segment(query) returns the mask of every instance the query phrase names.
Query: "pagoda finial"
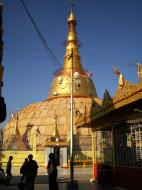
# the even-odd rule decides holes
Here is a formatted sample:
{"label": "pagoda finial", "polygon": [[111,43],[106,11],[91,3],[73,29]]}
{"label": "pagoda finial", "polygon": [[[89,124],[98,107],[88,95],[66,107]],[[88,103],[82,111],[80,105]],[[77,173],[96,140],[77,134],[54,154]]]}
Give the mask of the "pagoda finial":
{"label": "pagoda finial", "polygon": [[69,31],[68,33],[66,46],[66,50],[69,50],[73,48],[78,49],[78,41],[76,31],[76,24],[77,24],[75,16],[73,9],[74,5],[74,0],[70,0],[71,10],[70,14],[67,21],[68,23],[68,31]]}
{"label": "pagoda finial", "polygon": [[72,21],[76,22],[76,19],[75,18],[73,8],[74,10],[74,0],[70,0],[71,10],[70,16],[68,18],[68,22],[71,21]]}
{"label": "pagoda finial", "polygon": [[73,12],[74,2],[74,0],[70,0],[71,6],[71,12]]}

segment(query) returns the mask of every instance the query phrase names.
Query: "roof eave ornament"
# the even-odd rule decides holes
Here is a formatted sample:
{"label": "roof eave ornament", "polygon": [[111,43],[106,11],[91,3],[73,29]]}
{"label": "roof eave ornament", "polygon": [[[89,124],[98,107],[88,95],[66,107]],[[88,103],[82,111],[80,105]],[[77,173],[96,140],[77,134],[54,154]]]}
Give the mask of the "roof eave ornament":
{"label": "roof eave ornament", "polygon": [[119,88],[123,88],[125,82],[123,74],[121,73],[120,72],[115,66],[113,66],[114,72],[115,74],[119,76],[119,81],[118,79],[119,84]]}

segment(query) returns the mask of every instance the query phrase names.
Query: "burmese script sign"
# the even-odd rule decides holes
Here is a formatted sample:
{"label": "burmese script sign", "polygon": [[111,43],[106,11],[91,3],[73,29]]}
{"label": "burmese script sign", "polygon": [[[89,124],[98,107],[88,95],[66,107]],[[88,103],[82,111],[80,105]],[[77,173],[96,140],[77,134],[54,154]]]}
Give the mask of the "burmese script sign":
{"label": "burmese script sign", "polygon": [[91,151],[91,149],[92,141],[91,136],[75,136],[74,139],[74,150],[77,151],[81,151],[79,150],[86,151]]}

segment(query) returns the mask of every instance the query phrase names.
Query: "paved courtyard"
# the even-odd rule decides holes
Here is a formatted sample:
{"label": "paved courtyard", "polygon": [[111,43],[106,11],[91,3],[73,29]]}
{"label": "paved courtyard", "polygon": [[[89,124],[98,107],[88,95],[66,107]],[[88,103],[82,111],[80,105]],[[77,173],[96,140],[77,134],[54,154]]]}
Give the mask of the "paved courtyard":
{"label": "paved courtyard", "polygon": [[[90,177],[91,179],[93,175],[93,168],[91,167],[80,167],[78,168],[74,168],[74,176],[75,180],[82,181],[90,181]],[[68,168],[58,168],[58,181],[60,182],[64,182],[69,181],[70,175],[70,169]],[[36,179],[36,183],[47,183],[48,181],[47,170],[43,167],[39,167],[38,171],[38,175]],[[18,179],[19,181],[20,173],[20,168],[18,167],[13,167],[12,169],[12,173],[14,177],[13,178],[13,182],[12,182],[13,184],[17,183]]]}
{"label": "paved courtyard", "polygon": [[[78,190],[116,190],[119,188],[113,188],[110,186],[101,186],[96,184],[90,183],[79,183],[78,186]],[[49,190],[48,184],[35,184],[35,190]],[[0,185],[0,190],[18,190],[17,185],[6,186]],[[67,184],[65,183],[59,183],[59,190],[67,190]]]}
{"label": "paved courtyard", "polygon": [[[88,167],[84,168],[82,167],[80,168],[74,168],[74,179],[77,180],[78,184],[78,190],[119,190],[122,188],[100,185],[99,185],[96,183],[91,183],[90,180],[91,179],[93,174],[93,170],[92,167]],[[35,190],[49,190],[48,183],[48,178],[47,173],[45,168],[39,168],[39,170],[37,178],[35,184]],[[64,168],[58,168],[58,178],[59,190],[67,190],[67,183],[69,182],[70,178],[70,169]],[[18,190],[17,185],[20,180],[19,172],[19,168],[13,168],[13,178],[12,183],[10,186],[0,185],[0,190]]]}

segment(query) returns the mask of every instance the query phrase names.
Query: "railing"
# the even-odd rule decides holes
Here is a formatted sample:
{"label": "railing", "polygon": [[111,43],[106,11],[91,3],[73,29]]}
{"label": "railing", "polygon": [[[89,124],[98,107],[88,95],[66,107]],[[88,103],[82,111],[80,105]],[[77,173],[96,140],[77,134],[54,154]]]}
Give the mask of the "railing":
{"label": "railing", "polygon": [[[74,166],[84,166],[82,167],[88,166],[92,166],[93,164],[92,160],[74,160],[74,162],[73,160]],[[66,166],[70,167],[70,159],[68,159],[68,165]]]}

